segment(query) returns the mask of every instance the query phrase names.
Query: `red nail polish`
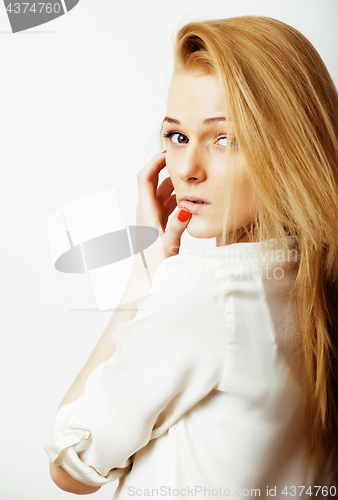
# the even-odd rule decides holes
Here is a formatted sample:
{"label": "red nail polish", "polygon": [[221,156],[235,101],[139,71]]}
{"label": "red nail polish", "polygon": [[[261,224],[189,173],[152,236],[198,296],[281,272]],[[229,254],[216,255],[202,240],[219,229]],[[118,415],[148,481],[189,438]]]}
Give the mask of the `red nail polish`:
{"label": "red nail polish", "polygon": [[183,209],[181,209],[178,214],[178,220],[180,220],[182,222],[186,222],[188,219],[191,213]]}
{"label": "red nail polish", "polygon": [[164,150],[162,153],[162,154],[167,152],[167,150]]}

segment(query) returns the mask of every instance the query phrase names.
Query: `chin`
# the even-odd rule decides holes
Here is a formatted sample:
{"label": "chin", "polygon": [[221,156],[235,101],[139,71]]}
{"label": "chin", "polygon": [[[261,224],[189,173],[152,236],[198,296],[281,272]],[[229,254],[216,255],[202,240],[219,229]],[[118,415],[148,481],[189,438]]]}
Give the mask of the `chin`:
{"label": "chin", "polygon": [[205,223],[201,223],[201,221],[196,221],[196,218],[194,221],[194,215],[193,217],[190,221],[187,227],[187,231],[189,235],[195,238],[214,238],[216,235],[215,231],[211,229],[209,225]]}

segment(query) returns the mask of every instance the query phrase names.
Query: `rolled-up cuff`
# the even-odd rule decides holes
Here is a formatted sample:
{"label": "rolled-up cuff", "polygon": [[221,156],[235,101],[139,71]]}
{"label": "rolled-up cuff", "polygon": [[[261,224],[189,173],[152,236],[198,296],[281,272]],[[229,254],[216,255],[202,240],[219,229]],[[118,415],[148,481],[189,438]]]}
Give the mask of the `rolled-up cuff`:
{"label": "rolled-up cuff", "polygon": [[60,453],[58,460],[59,465],[74,478],[85,484],[93,486],[102,486],[110,482],[118,479],[131,469],[131,461],[129,458],[126,462],[128,469],[124,468],[115,468],[109,471],[109,472],[105,477],[94,468],[85,464],[79,457],[74,446],[70,446]]}
{"label": "rolled-up cuff", "polygon": [[77,400],[69,404],[60,407],[55,417],[53,425],[51,437],[44,447],[52,465],[60,466],[72,477],[85,484],[93,486],[101,486],[119,478],[131,468],[132,461],[129,457],[119,468],[114,468],[108,471],[106,467],[99,470],[81,460],[81,452],[85,451],[89,446],[92,439],[88,421],[85,413],[83,395],[81,395]]}

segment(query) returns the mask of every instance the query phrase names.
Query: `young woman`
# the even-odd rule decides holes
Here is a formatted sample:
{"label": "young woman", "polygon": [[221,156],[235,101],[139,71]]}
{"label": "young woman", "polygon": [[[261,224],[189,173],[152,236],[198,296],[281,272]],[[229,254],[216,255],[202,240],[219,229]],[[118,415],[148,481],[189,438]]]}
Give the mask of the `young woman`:
{"label": "young woman", "polygon": [[[52,480],[62,489],[79,494],[93,493],[108,482],[120,478],[115,498],[123,499],[132,496],[193,496],[278,497],[295,496],[338,497],[333,478],[338,468],[338,319],[337,314],[338,236],[338,97],[334,84],[318,53],[304,36],[284,23],[268,18],[250,16],[188,24],[178,32],[175,48],[175,66],[162,133],[168,150],[155,156],[138,174],[139,194],[136,223],[158,228],[160,235],[156,243],[145,252],[152,284],[144,280],[144,266],[137,258],[121,304],[138,294],[141,298],[130,303],[139,310],[135,313],[118,308],[97,346],[63,400],[55,418],[52,435],[45,447],[50,459]],[[179,254],[180,238],[185,229],[196,238],[216,237],[216,248]],[[166,165],[170,176],[158,187],[158,174]],[[177,204],[179,210],[167,221]]]}

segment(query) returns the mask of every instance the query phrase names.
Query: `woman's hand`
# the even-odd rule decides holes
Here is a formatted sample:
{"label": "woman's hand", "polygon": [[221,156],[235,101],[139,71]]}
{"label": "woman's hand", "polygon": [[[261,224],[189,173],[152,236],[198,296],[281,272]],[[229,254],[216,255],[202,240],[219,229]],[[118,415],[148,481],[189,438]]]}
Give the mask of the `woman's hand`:
{"label": "woman's hand", "polygon": [[[136,225],[155,227],[159,232],[159,237],[153,245],[144,251],[145,257],[152,276],[159,264],[165,259],[171,256],[178,254],[180,245],[180,239],[190,220],[191,216],[190,212],[186,209],[177,211],[176,216],[172,218],[167,228],[168,218],[177,205],[175,194],[171,194],[174,189],[173,184],[169,176],[157,188],[159,172],[166,166],[165,159],[165,152],[155,155],[137,174],[139,199],[136,210]],[[178,214],[182,218],[183,222],[178,218]],[[184,220],[185,213],[188,217]]]}

